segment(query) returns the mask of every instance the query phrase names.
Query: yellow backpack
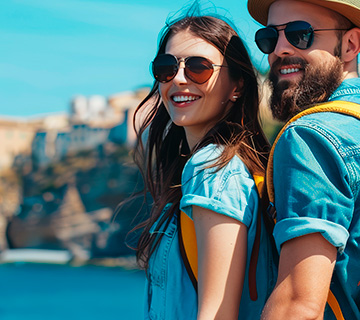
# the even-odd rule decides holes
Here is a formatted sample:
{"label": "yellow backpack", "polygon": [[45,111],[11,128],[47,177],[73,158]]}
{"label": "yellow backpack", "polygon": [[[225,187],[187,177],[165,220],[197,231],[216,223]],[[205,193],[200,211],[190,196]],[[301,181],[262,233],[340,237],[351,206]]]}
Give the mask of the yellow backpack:
{"label": "yellow backpack", "polygon": [[[182,210],[179,219],[180,220],[178,233],[179,233],[180,250],[185,267],[196,291],[197,291],[198,271],[197,245],[195,227],[192,219],[187,216]],[[261,225],[261,221],[260,217],[261,213],[260,204],[259,205],[258,216],[254,243],[250,260],[249,275],[249,285],[250,297],[253,301],[257,300],[256,275],[256,269],[260,244]],[[253,177],[260,197],[261,193],[264,181],[264,176],[255,175]]]}
{"label": "yellow backpack", "polygon": [[[275,210],[274,203],[275,198],[273,182],[273,158],[275,147],[278,141],[283,133],[290,123],[295,121],[305,115],[321,112],[333,112],[345,114],[355,117],[360,119],[360,105],[355,103],[344,101],[333,101],[316,105],[301,112],[287,122],[277,136],[271,150],[269,157],[266,176],[267,184],[267,189],[270,202],[273,207],[274,211]],[[329,289],[329,293],[327,301],[328,304],[332,310],[337,320],[345,320],[339,304],[334,294]],[[275,219],[275,212],[271,214]]]}

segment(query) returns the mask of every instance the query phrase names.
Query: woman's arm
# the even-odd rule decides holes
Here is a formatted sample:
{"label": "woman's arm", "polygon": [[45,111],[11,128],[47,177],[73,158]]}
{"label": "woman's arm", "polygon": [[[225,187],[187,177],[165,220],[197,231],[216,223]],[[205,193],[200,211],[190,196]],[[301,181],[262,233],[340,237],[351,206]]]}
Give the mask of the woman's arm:
{"label": "woman's arm", "polygon": [[247,250],[247,227],[242,223],[234,219],[204,208],[193,206],[193,216],[196,232],[198,251],[198,320],[211,319],[219,319],[223,320],[230,319],[238,319],[239,309],[245,274]]}

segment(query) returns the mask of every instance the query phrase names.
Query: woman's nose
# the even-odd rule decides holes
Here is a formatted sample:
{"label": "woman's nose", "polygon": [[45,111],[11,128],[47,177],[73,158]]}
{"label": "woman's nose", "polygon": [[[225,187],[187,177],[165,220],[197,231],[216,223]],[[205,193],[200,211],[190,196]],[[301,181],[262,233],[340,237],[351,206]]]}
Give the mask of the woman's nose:
{"label": "woman's nose", "polygon": [[185,62],[182,58],[179,62],[179,65],[177,73],[173,79],[174,82],[178,84],[185,83],[187,83],[188,79],[186,78],[185,71]]}

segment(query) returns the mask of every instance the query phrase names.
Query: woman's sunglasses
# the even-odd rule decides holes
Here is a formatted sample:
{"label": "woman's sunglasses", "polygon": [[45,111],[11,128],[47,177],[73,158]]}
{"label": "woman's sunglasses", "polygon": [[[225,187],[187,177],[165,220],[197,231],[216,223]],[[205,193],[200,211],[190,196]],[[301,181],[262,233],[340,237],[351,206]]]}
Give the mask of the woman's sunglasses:
{"label": "woman's sunglasses", "polygon": [[[320,31],[343,30],[350,30],[348,29],[314,29],[308,22],[302,21],[293,21],[288,23],[275,26],[269,26],[258,30],[255,35],[255,41],[257,45],[262,52],[266,54],[272,53],[275,49],[278,39],[279,35],[279,31],[284,30],[285,37],[290,44],[295,47],[302,50],[308,49],[312,45],[314,37],[314,32]],[[285,27],[281,29],[276,28],[281,27],[285,26]]]}
{"label": "woman's sunglasses", "polygon": [[214,67],[225,67],[222,65],[216,65],[207,59],[203,57],[199,57],[197,56],[178,59],[174,56],[170,54],[161,54],[156,57],[152,63],[152,73],[155,79],[161,83],[165,83],[171,81],[176,75],[180,67],[180,62],[184,62],[185,66],[184,70],[185,76],[193,82],[198,84],[202,84],[209,80],[212,75],[214,71]]}

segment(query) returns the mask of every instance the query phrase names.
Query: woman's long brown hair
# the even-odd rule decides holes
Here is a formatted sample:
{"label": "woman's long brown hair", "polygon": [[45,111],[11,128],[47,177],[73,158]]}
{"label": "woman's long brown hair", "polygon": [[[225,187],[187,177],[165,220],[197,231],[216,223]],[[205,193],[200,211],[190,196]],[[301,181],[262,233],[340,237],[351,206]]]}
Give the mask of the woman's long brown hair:
{"label": "woman's long brown hair", "polygon": [[185,30],[215,46],[225,57],[231,79],[237,81],[242,80],[243,85],[241,94],[225,117],[219,121],[216,126],[209,131],[193,150],[189,150],[184,129],[176,125],[172,122],[159,94],[159,85],[156,81],[147,97],[142,101],[136,110],[133,123],[137,136],[137,143],[135,147],[134,160],[139,167],[144,180],[144,195],[150,194],[152,199],[152,205],[145,220],[134,229],[141,231],[136,250],[139,265],[147,269],[150,257],[158,245],[161,238],[156,232],[150,232],[151,228],[161,215],[166,204],[171,204],[170,209],[166,210],[156,227],[155,231],[166,227],[178,209],[182,195],[181,186],[181,174],[187,160],[198,150],[211,143],[223,145],[224,149],[216,164],[220,168],[224,166],[236,155],[240,157],[252,174],[263,174],[266,166],[269,145],[260,125],[258,115],[259,103],[257,77],[244,44],[234,29],[222,19],[212,16],[189,16],[181,19],[171,24],[167,25],[160,40],[157,55],[164,53],[166,44],[171,36]]}

